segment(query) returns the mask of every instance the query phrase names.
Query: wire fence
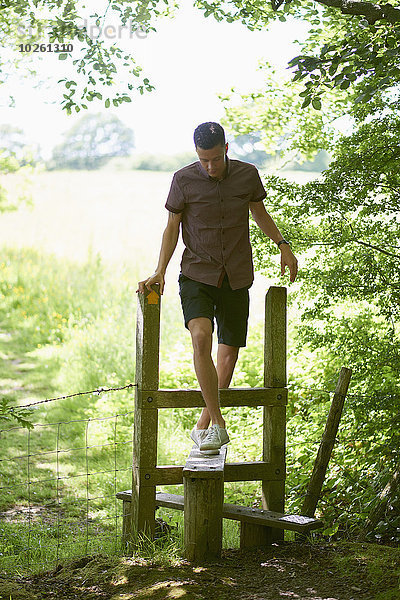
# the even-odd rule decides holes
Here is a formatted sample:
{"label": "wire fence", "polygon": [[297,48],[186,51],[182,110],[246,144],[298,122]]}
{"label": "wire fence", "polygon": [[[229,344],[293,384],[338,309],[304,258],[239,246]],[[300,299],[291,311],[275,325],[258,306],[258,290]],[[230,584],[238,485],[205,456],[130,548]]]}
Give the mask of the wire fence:
{"label": "wire fence", "polygon": [[[99,553],[117,553],[121,551],[122,526],[122,507],[116,496],[117,492],[131,488],[133,446],[132,448],[133,410],[117,414],[36,424],[32,430],[22,426],[0,429],[0,508],[0,558],[0,569],[7,572],[50,567],[64,559]],[[137,386],[133,383],[117,388],[101,388],[31,403],[27,408],[68,398],[126,390]],[[308,446],[312,456],[321,440],[309,437],[300,441],[289,441],[287,448],[290,453],[295,447]],[[334,391],[304,387],[311,400],[325,394],[327,401]],[[340,443],[350,443],[360,439],[339,431]]]}
{"label": "wire fence", "polygon": [[44,567],[50,566],[62,559],[102,552],[117,552],[121,545],[122,508],[116,497],[116,493],[131,486],[132,474],[132,435],[133,411],[110,416],[67,420],[54,423],[35,424],[34,429],[16,427],[0,430],[0,505],[4,508],[0,514],[0,536],[1,540],[0,561],[2,569],[9,572],[37,566]]}

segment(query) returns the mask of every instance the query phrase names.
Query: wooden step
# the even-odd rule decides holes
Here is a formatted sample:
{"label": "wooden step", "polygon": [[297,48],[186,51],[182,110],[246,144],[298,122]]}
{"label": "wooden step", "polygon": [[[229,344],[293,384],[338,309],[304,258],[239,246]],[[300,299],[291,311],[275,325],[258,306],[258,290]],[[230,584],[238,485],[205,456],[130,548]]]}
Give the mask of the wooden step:
{"label": "wooden step", "polygon": [[[312,530],[320,528],[325,525],[321,520],[293,514],[284,514],[255,508],[251,508],[225,503],[222,514],[223,518],[235,520],[279,529],[296,531],[304,534]],[[157,506],[184,511],[184,496],[159,492],[156,492],[156,502]],[[123,502],[131,502],[131,490],[117,493],[116,497],[125,501]]]}
{"label": "wooden step", "polygon": [[183,477],[198,478],[216,478],[220,477],[223,478],[224,468],[226,459],[227,449],[226,445],[222,446],[218,454],[210,455],[204,455],[199,449],[197,445],[193,445],[183,470]]}

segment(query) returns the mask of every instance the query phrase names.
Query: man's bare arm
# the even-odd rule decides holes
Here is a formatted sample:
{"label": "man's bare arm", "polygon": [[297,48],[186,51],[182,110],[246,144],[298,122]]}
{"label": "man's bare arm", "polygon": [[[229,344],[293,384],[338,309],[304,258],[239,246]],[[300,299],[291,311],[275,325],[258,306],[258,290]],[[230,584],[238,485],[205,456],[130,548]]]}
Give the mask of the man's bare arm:
{"label": "man's bare arm", "polygon": [[176,247],[179,236],[179,228],[182,217],[182,213],[176,213],[168,212],[168,222],[163,234],[158,264],[154,273],[148,278],[140,282],[136,291],[143,294],[146,288],[151,291],[151,285],[155,283],[160,283],[160,293],[163,294],[165,282],[165,274],[167,267]]}
{"label": "man's bare arm", "polygon": [[[263,202],[259,201],[260,202],[250,202],[249,205],[250,210],[255,221],[262,231],[273,241],[277,244],[283,237],[272,218],[267,212]],[[281,275],[283,276],[287,266],[290,272],[290,281],[294,282],[296,278],[298,269],[298,264],[297,260],[288,244],[281,244],[280,248],[281,256]]]}

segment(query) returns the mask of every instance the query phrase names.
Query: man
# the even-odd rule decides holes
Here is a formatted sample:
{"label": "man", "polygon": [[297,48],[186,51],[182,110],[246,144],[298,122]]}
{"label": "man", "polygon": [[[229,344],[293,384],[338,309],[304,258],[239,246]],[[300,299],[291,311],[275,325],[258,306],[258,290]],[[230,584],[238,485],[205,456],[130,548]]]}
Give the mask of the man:
{"label": "man", "polygon": [[[247,325],[249,310],[249,287],[253,284],[254,274],[249,236],[249,209],[260,229],[277,245],[281,253],[281,275],[289,268],[291,282],[295,280],[297,273],[297,260],[272,219],[266,211],[263,202],[266,195],[257,170],[253,165],[228,158],[224,130],[218,123],[208,122],[198,126],[194,133],[194,143],[199,160],[175,172],[167,200],[168,220],[163,236],[158,264],[154,274],[139,283],[137,292],[144,293],[145,287],[150,290],[152,284],[159,283],[161,295],[164,289],[166,269],[178,241],[180,224],[185,248],[182,258],[179,280],[180,294],[186,329],[190,330],[194,353],[194,367],[206,406],[190,436],[205,455],[218,453],[221,445],[230,442],[219,404],[218,389],[229,387],[240,348],[246,345]],[[214,316],[217,322],[218,342],[217,363],[215,368],[211,355]]]}

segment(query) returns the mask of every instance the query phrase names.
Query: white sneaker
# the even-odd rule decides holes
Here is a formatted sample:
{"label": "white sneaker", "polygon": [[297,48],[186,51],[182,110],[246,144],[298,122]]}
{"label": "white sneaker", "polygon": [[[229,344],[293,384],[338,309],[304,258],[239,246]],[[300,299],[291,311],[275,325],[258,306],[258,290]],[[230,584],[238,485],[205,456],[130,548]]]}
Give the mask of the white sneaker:
{"label": "white sneaker", "polygon": [[208,429],[198,429],[194,428],[191,433],[190,436],[197,446],[200,447],[201,442],[205,439],[206,435],[207,435]]}
{"label": "white sneaker", "polygon": [[230,442],[230,439],[226,429],[220,427],[219,430],[220,437],[221,441],[221,446],[226,444]]}
{"label": "white sneaker", "polygon": [[227,444],[230,440],[225,428],[222,428],[217,424],[211,426],[208,430],[207,434],[203,440],[200,445],[200,451],[204,452],[218,452],[222,445]]}

